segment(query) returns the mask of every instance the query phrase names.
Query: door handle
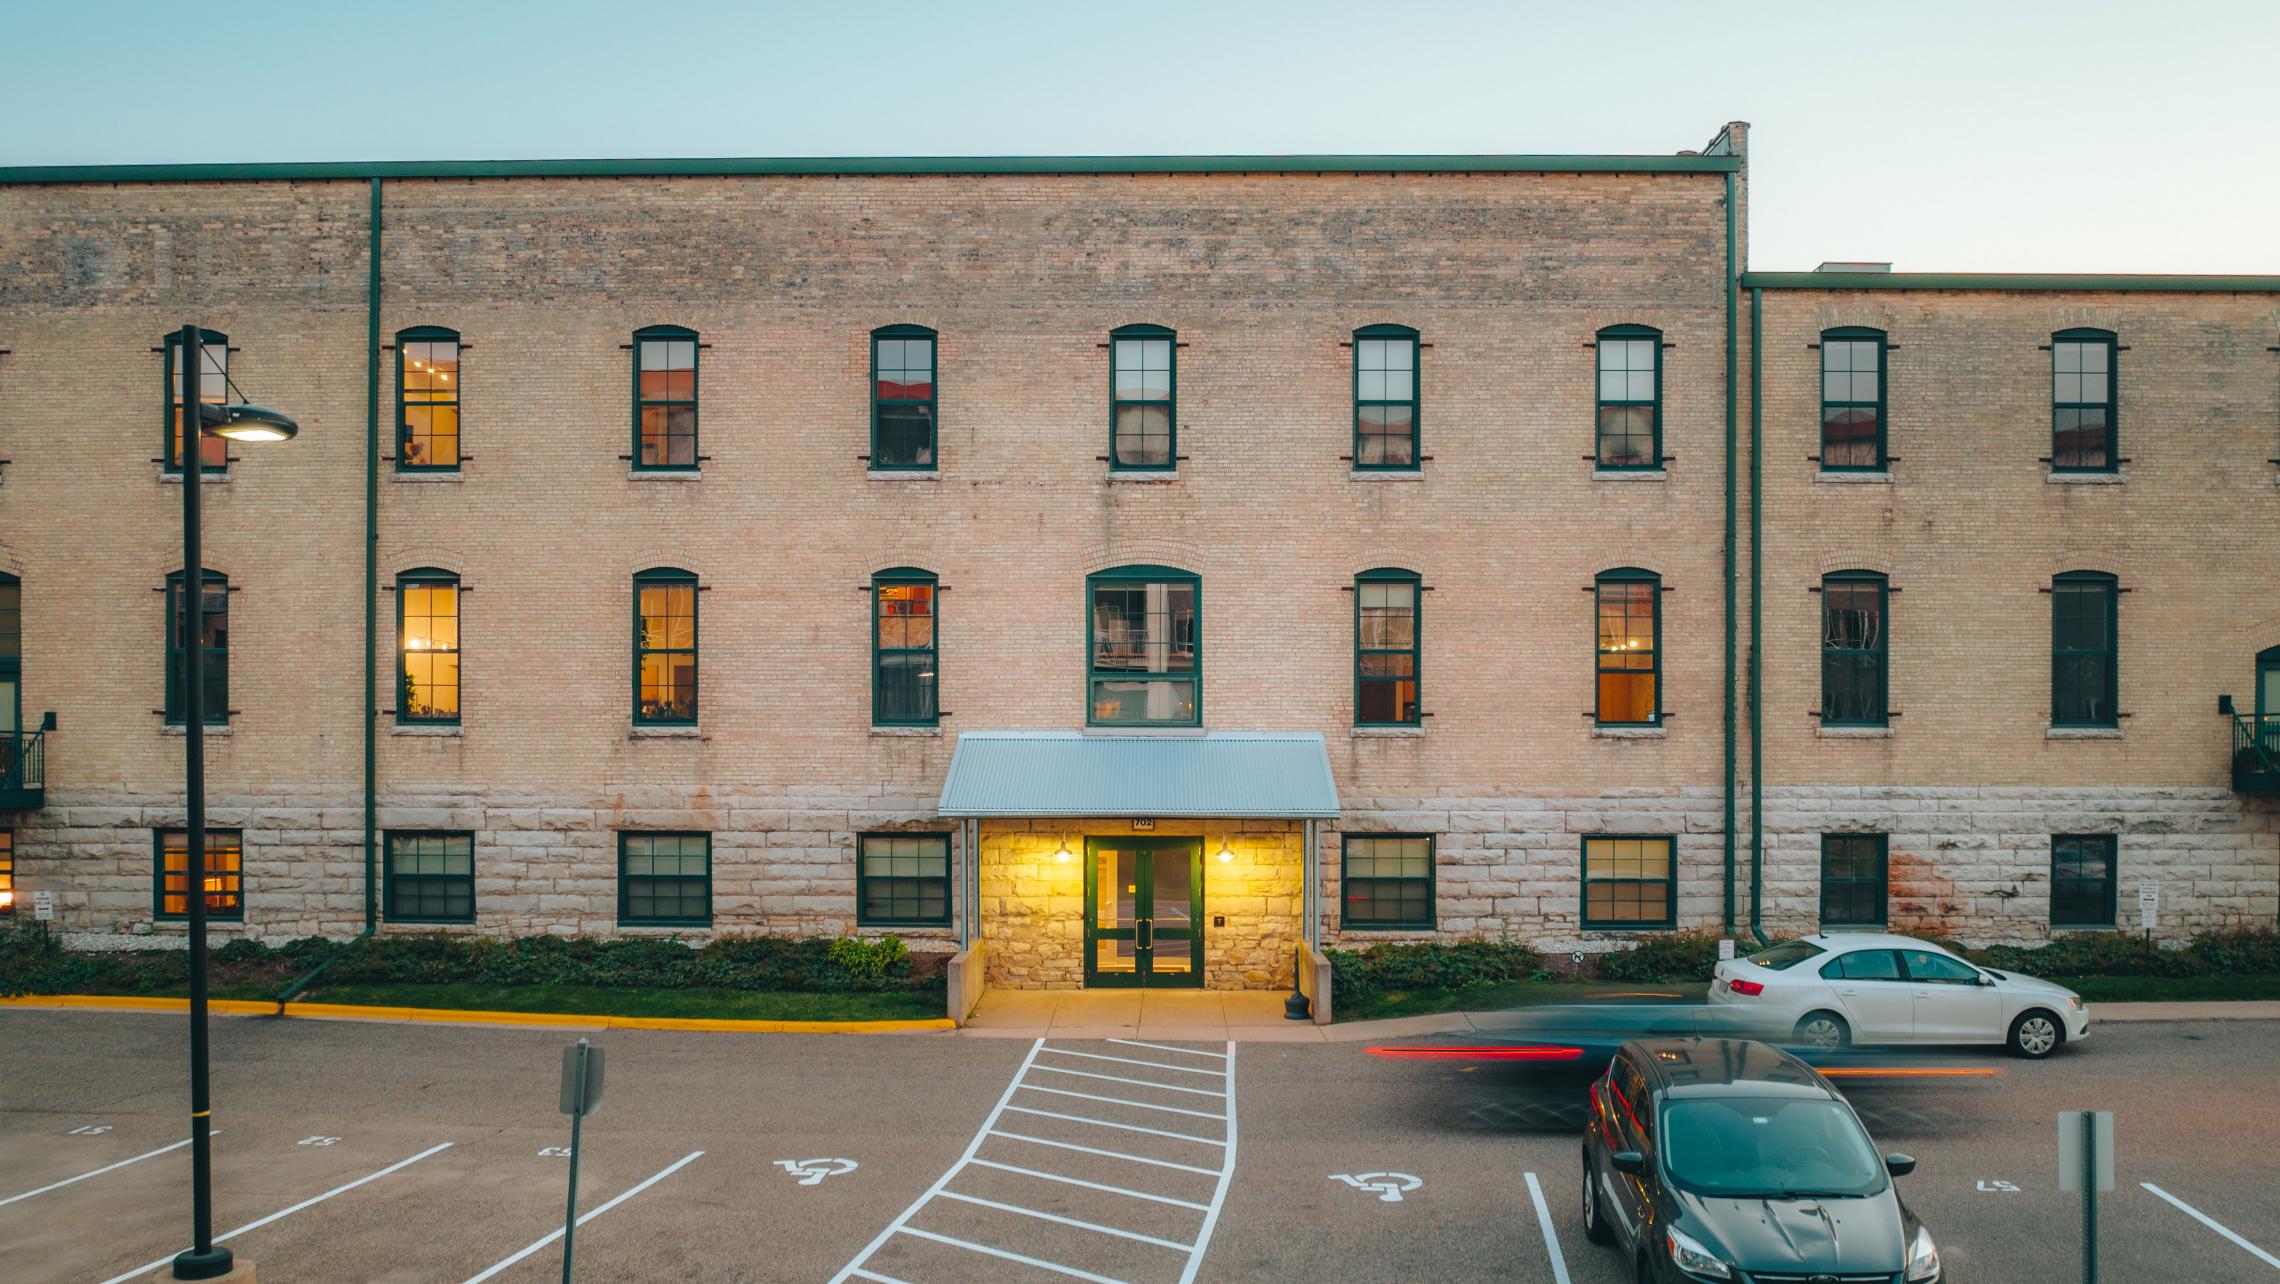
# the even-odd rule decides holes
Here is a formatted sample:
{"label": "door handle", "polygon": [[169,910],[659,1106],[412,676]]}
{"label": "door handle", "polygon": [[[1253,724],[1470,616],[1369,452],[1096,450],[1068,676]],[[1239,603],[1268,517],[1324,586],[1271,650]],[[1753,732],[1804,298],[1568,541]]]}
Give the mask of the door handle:
{"label": "door handle", "polygon": [[1137,919],[1136,924],[1136,950],[1151,950],[1153,946],[1153,933],[1154,925],[1152,919]]}

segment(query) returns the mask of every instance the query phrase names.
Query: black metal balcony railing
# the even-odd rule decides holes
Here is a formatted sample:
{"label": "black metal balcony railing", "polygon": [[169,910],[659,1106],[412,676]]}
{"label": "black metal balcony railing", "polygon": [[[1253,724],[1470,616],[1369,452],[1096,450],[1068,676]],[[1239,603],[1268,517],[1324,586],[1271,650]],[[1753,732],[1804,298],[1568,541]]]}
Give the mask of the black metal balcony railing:
{"label": "black metal balcony railing", "polygon": [[44,728],[30,733],[16,732],[0,733],[0,811],[29,810],[44,807]]}
{"label": "black metal balcony railing", "polygon": [[2233,756],[2233,788],[2237,793],[2280,794],[2280,714],[2245,715],[2237,713],[2234,718]]}

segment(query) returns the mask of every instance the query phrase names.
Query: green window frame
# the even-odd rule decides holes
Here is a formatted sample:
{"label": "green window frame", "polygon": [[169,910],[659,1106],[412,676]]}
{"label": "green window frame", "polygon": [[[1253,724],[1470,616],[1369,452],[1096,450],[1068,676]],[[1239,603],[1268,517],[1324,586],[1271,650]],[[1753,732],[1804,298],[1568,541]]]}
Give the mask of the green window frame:
{"label": "green window frame", "polygon": [[1823,472],[1870,472],[1888,469],[1886,427],[1887,333],[1868,327],[1840,327],[1822,331],[1820,343],[1822,380],[1820,465]]}
{"label": "green window frame", "polygon": [[1670,835],[1608,834],[1583,836],[1581,844],[1582,886],[1582,926],[1587,930],[1671,928],[1675,926],[1677,877],[1676,840]]}
{"label": "green window frame", "polygon": [[[243,832],[233,829],[207,829],[206,834],[205,886],[206,916],[210,921],[243,922],[245,917],[243,886]],[[153,915],[155,921],[187,921],[189,915],[188,856],[187,831],[178,829],[154,830]]]}
{"label": "green window frame", "polygon": [[2115,333],[2101,329],[2078,328],[2059,331],[2052,336],[2052,445],[2051,468],[2053,472],[2108,473],[2119,470],[2116,418],[2119,345]]}
{"label": "green window frame", "polygon": [[632,721],[638,726],[694,726],[699,717],[699,583],[695,574],[676,568],[659,567],[638,572],[633,579]]}
{"label": "green window frame", "polygon": [[395,468],[399,473],[456,473],[461,466],[461,335],[445,327],[421,326],[398,331],[395,342],[397,399]]}
{"label": "green window frame", "polygon": [[1822,927],[1880,927],[1888,925],[1889,879],[1888,836],[1884,834],[1843,833],[1822,835],[1821,866],[1820,923]]}
{"label": "green window frame", "polygon": [[1177,338],[1173,329],[1140,323],[1110,331],[1111,404],[1109,462],[1112,471],[1175,471],[1177,466]]}
{"label": "green window frame", "polygon": [[1605,471],[1652,471],[1664,467],[1662,447],[1662,332],[1650,326],[1630,324],[1602,328],[1594,338],[1596,377],[1595,468]]}
{"label": "green window frame", "polygon": [[1359,931],[1434,931],[1437,924],[1437,863],[1435,835],[1416,833],[1342,834],[1341,839],[1341,929]]}
{"label": "green window frame", "polygon": [[[1199,575],[1165,566],[1133,565],[1098,572],[1086,578],[1087,662],[1086,722],[1088,726],[1201,726],[1202,714],[1201,600]],[[1138,709],[1129,715],[1125,709],[1137,697]]]}
{"label": "green window frame", "polygon": [[858,835],[858,925],[884,927],[948,927],[951,922],[952,900],[949,834],[945,833],[875,833]]}
{"label": "green window frame", "polygon": [[893,325],[871,332],[871,436],[868,466],[872,471],[934,471],[938,466],[939,431],[937,418],[938,338],[936,331],[917,325]]}
{"label": "green window frame", "polygon": [[1823,576],[1821,595],[1822,671],[1821,720],[1822,726],[1889,726],[1889,591],[1887,577],[1877,573],[1850,571]]}
{"label": "green window frame", "polygon": [[13,829],[0,826],[0,919],[14,914],[15,898]]}
{"label": "green window frame", "polygon": [[390,831],[386,836],[385,891],[385,919],[390,923],[470,924],[475,921],[474,835],[465,831]]}
{"label": "green window frame", "polygon": [[1595,723],[1603,727],[1661,726],[1660,641],[1660,576],[1640,568],[1620,568],[1599,573],[1594,582],[1596,629],[1595,662]]}
{"label": "green window frame", "polygon": [[2052,591],[2052,727],[2118,728],[2118,579],[2103,572],[2067,572],[2054,577]]}
{"label": "green window frame", "polygon": [[875,574],[872,581],[872,721],[874,726],[939,726],[939,586],[937,576],[918,568],[900,567]]}
{"label": "green window frame", "polygon": [[1356,471],[1418,471],[1421,467],[1419,413],[1420,409],[1421,349],[1419,330],[1399,325],[1385,324],[1364,327],[1354,332],[1354,421],[1352,462]]}
{"label": "green window frame", "polygon": [[698,428],[699,392],[699,353],[703,347],[695,330],[673,325],[654,325],[634,331],[632,342],[632,465],[635,471],[692,472],[700,468]]}
{"label": "green window frame", "polygon": [[[230,589],[225,574],[206,569],[203,611],[205,724],[226,726],[230,720],[228,655]],[[183,572],[172,572],[166,578],[166,656],[164,718],[168,725],[182,725],[185,721],[186,700],[183,680],[186,668]]]}
{"label": "green window frame", "polygon": [[[183,423],[180,366],[181,332],[171,331],[163,342],[161,470],[168,475],[181,473]],[[201,403],[221,405],[227,401],[230,347],[227,335],[213,330],[201,330],[203,355],[200,376]],[[211,475],[227,472],[229,440],[201,432],[197,434],[203,470]]]}
{"label": "green window frame", "polygon": [[5,776],[15,765],[15,755],[21,752],[20,738],[23,731],[21,708],[22,652],[21,582],[17,576],[0,571],[0,776]]}
{"label": "green window frame", "polygon": [[461,587],[458,575],[436,568],[422,568],[397,575],[398,671],[395,717],[398,724],[457,725],[461,719],[460,622]]}
{"label": "green window frame", "polygon": [[619,831],[618,839],[618,922],[622,926],[709,927],[712,922],[712,885],[711,834],[698,832]]}
{"label": "green window frame", "polygon": [[2118,837],[2112,834],[2076,834],[2052,836],[2051,927],[2113,930],[2117,920]]}
{"label": "green window frame", "polygon": [[1355,579],[1355,726],[1421,727],[1421,578],[1415,572],[1396,568],[1381,568],[1363,572]]}

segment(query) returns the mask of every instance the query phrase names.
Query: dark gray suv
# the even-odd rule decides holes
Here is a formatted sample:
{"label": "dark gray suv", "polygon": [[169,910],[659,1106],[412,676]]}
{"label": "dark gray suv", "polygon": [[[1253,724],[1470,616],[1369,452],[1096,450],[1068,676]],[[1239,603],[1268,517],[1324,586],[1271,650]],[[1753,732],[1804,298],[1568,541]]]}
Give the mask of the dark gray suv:
{"label": "dark gray suv", "polygon": [[1899,1196],[1892,1178],[1910,1173],[1916,1161],[1902,1154],[1880,1156],[1847,1101],[1813,1067],[1773,1047],[1754,1041],[1704,1038],[1628,1041],[1589,1090],[1590,1110],[1582,1151],[1582,1211],[1588,1238],[1625,1249],[1641,1284],[1947,1284],[1933,1239]]}

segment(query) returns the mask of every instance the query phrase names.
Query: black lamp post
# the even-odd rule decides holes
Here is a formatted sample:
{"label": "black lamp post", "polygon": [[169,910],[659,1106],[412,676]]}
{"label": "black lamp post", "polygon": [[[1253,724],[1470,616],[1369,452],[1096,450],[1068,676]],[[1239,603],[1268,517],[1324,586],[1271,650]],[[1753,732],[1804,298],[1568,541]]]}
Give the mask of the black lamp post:
{"label": "black lamp post", "polygon": [[200,496],[205,435],[241,441],[283,441],[298,434],[295,421],[280,412],[243,404],[205,405],[199,395],[206,334],[194,323],[181,329],[178,355],[182,410],[175,448],[182,473],[184,566],[181,604],[184,654],[183,693],[186,799],[186,879],[190,964],[191,1131],[194,1191],[194,1246],[173,1259],[173,1276],[181,1280],[210,1279],[229,1274],[233,1267],[232,1251],[213,1244],[208,1046],[207,919],[203,734],[205,718],[203,643],[204,592]]}

